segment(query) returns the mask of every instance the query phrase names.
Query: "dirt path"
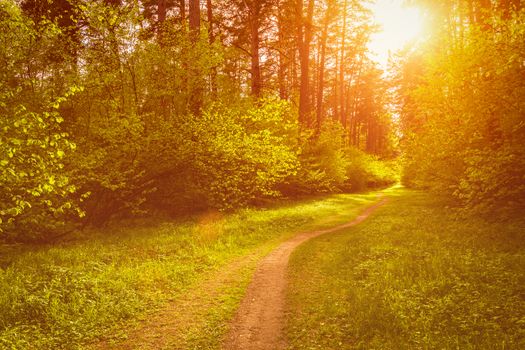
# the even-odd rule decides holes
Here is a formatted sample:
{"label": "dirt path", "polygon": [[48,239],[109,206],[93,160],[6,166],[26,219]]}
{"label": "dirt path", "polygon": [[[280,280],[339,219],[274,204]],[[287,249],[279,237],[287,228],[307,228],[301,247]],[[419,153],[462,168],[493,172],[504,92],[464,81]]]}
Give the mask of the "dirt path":
{"label": "dirt path", "polygon": [[192,348],[189,344],[196,341],[192,337],[206,332],[204,319],[209,317],[208,312],[215,307],[220,307],[223,302],[221,298],[225,289],[232,285],[242,284],[242,280],[254,269],[257,263],[265,253],[265,249],[261,248],[248,255],[236,260],[217,271],[212,272],[209,276],[185,293],[176,298],[157,313],[150,315],[137,325],[128,335],[127,339],[113,344],[108,341],[102,341],[92,346],[91,350],[159,350],[163,349],[176,350],[184,350]]}
{"label": "dirt path", "polygon": [[362,214],[351,222],[328,229],[304,233],[300,234],[285,242],[260,261],[244,298],[236,314],[225,342],[223,348],[229,350],[273,350],[284,349],[286,345],[283,335],[285,296],[286,284],[286,270],[291,253],[296,247],[308,240],[324,234],[333,232],[359,224],[380,206],[386,203],[387,199],[383,199],[364,210]]}

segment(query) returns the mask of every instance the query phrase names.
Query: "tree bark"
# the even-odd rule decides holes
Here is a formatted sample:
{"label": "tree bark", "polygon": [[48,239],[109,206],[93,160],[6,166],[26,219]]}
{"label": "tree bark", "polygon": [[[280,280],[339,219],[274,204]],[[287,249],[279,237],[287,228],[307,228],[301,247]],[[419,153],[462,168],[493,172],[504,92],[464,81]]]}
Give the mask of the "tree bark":
{"label": "tree bark", "polygon": [[190,32],[194,41],[196,41],[199,35],[200,27],[200,1],[198,0],[189,0],[189,24]]}
{"label": "tree bark", "polygon": [[180,16],[180,21],[183,25],[186,20],[186,4],[185,0],[180,0],[179,6]]}
{"label": "tree bark", "polygon": [[309,0],[306,19],[303,15],[302,0],[299,0],[297,5],[298,23],[298,36],[301,74],[300,81],[299,115],[299,122],[308,127],[310,123],[311,113],[310,96],[309,79],[310,81],[309,71],[310,49],[310,45],[312,38],[312,22],[313,16],[314,0]]}
{"label": "tree bark", "polygon": [[262,86],[260,64],[260,36],[259,32],[260,20],[261,5],[260,1],[256,0],[252,0],[249,4],[249,20],[251,44],[251,92],[254,97],[259,98],[261,95]]}
{"label": "tree bark", "polygon": [[[195,115],[200,115],[203,101],[203,81],[202,81],[200,68],[190,64],[190,69],[191,81],[189,95],[189,107],[191,112]],[[200,0],[189,0],[189,19],[190,39],[194,46],[199,39],[200,31]]]}
{"label": "tree bark", "polygon": [[319,68],[319,78],[317,94],[316,128],[316,130],[319,135],[323,119],[323,104],[324,82],[325,65],[326,55],[326,45],[328,28],[328,24],[329,8],[325,14],[323,30],[321,38],[321,48]]}
{"label": "tree bark", "polygon": [[279,95],[281,99],[287,99],[286,82],[285,84],[286,74],[286,60],[285,56],[283,52],[285,46],[284,43],[284,38],[285,38],[283,30],[283,16],[281,10],[278,13],[278,32],[279,50],[278,75]]}
{"label": "tree bark", "polygon": [[163,24],[166,18],[166,0],[158,0],[157,3],[157,12],[159,28]]}
{"label": "tree bark", "polygon": [[342,39],[341,45],[340,60],[339,83],[340,92],[339,93],[340,118],[340,122],[345,128],[347,123],[346,119],[345,104],[345,97],[344,89],[345,85],[344,80],[344,75],[345,63],[344,65],[345,57],[346,35],[347,9],[348,0],[344,0],[343,16]]}
{"label": "tree bark", "polygon": [[208,32],[209,37],[209,41],[211,45],[214,41],[215,37],[214,36],[214,32],[213,9],[212,0],[206,0],[207,12],[208,27],[209,33]]}
{"label": "tree bark", "polygon": [[[212,0],[206,0],[207,8],[207,15],[208,25],[209,45],[213,45],[215,38],[214,30],[213,9]],[[212,67],[210,75],[210,82],[212,94],[212,97],[215,98],[217,97],[217,67]]]}
{"label": "tree bark", "polygon": [[159,43],[160,46],[163,46],[163,41],[164,23],[166,19],[166,14],[167,10],[166,5],[166,0],[157,0],[157,39]]}

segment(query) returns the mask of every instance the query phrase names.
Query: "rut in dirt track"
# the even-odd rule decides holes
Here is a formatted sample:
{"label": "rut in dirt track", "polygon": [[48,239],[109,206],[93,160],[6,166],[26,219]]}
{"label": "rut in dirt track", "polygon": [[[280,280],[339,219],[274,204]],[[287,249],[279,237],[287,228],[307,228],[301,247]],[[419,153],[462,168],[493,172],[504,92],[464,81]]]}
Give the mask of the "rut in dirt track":
{"label": "rut in dirt track", "polygon": [[256,271],[232,323],[230,331],[222,348],[229,350],[277,350],[286,348],[286,342],[283,336],[285,298],[286,284],[286,271],[290,255],[295,248],[306,241],[321,235],[337,231],[357,225],[363,221],[380,206],[386,203],[387,199],[383,199],[364,210],[358,217],[351,222],[328,229],[304,233],[298,235],[282,244],[263,259],[258,265]]}

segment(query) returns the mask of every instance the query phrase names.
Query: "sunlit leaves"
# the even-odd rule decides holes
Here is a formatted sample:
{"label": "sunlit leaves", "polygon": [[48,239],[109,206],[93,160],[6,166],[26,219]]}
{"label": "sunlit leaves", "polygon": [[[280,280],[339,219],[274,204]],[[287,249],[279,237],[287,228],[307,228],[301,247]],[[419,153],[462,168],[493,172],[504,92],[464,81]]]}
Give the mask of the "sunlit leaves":
{"label": "sunlit leaves", "polygon": [[[197,180],[201,188],[206,190],[206,196],[213,206],[224,209],[231,208],[264,198],[278,195],[275,185],[287,177],[294,174],[298,164],[297,151],[292,138],[288,137],[297,132],[297,122],[290,117],[289,105],[281,101],[268,100],[244,112],[221,107],[209,111],[195,122],[194,129],[196,143],[193,147],[196,153],[195,171],[201,175]],[[267,124],[273,124],[273,128],[268,128]]]}
{"label": "sunlit leaves", "polygon": [[[510,19],[494,18],[494,31],[483,30],[473,25],[464,32],[463,42],[445,35],[435,42],[424,55],[425,74],[421,74],[419,86],[407,94],[414,102],[401,118],[408,120],[406,116],[414,115],[410,122],[413,128],[406,128],[406,158],[405,179],[407,183],[448,193],[459,198],[466,208],[486,211],[499,207],[515,207],[524,204],[525,192],[522,175],[525,171],[524,137],[525,85],[523,81],[525,53],[523,30],[525,26],[525,16],[517,14]],[[419,126],[414,129],[415,121],[419,121]]]}
{"label": "sunlit leaves", "polygon": [[[51,224],[45,215],[53,215],[60,223],[61,215],[76,209],[69,197],[75,190],[64,170],[63,160],[75,146],[68,140],[68,134],[61,130],[60,124],[64,121],[58,110],[61,104],[79,88],[75,88],[56,98],[50,98],[45,90],[37,89],[38,83],[34,78],[26,78],[21,72],[31,66],[35,60],[32,56],[33,52],[27,49],[34,43],[35,29],[33,23],[23,18],[19,10],[14,4],[7,2],[2,7],[3,15],[0,19],[0,28],[10,28],[8,32],[0,31],[0,40],[11,45],[0,45],[0,56],[11,70],[0,73],[0,95],[2,103],[0,105],[0,219],[0,231],[5,231],[12,236],[16,227],[23,227],[27,235],[38,235],[38,232],[29,232],[31,227],[23,225],[30,222],[46,221]],[[39,32],[42,47],[59,33],[50,24]],[[13,82],[18,82],[17,87],[13,87]]]}

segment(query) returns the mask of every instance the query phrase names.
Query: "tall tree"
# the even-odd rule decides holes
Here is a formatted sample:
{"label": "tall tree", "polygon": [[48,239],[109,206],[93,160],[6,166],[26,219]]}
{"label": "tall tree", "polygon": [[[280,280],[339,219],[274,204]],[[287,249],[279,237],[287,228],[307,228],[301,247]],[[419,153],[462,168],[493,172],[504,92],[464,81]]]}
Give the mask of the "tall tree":
{"label": "tall tree", "polygon": [[[213,9],[212,0],[206,0],[207,8],[207,12],[208,30],[209,42],[210,46],[214,44],[215,40],[214,26],[214,22]],[[212,94],[212,97],[215,98],[217,97],[217,67],[213,66],[211,70],[210,77],[210,82]]]}
{"label": "tall tree", "polygon": [[320,40],[320,50],[319,75],[317,91],[316,122],[316,132],[319,133],[320,131],[323,119],[323,115],[324,99],[323,100],[325,85],[325,72],[326,50],[328,34],[328,29],[333,3],[332,1],[329,1],[327,7],[325,11],[323,22],[323,28]]}
{"label": "tall tree", "polygon": [[180,0],[179,4],[180,18],[180,22],[184,24],[186,20],[186,1],[184,0]]}
{"label": "tall tree", "polygon": [[[189,97],[189,107],[191,112],[195,115],[200,115],[203,102],[203,84],[201,74],[201,69],[190,62],[190,69],[191,79]],[[189,0],[189,20],[190,38],[194,51],[198,49],[197,44],[200,39],[200,29],[201,17],[200,0]]]}
{"label": "tall tree", "polygon": [[342,125],[346,127],[347,122],[347,118],[345,110],[345,88],[344,75],[346,66],[345,63],[345,54],[346,40],[347,22],[348,0],[344,0],[343,11],[342,9],[343,23],[341,37],[340,61],[339,74],[339,106],[338,106],[340,121]]}
{"label": "tall tree", "polygon": [[200,9],[200,1],[198,0],[189,0],[189,25],[190,31],[192,38],[193,41],[197,41],[198,35],[199,37],[200,27],[201,14]]}
{"label": "tall tree", "polygon": [[303,0],[297,0],[296,8],[298,35],[297,34],[298,42],[300,65],[301,72],[300,81],[299,104],[299,120],[301,124],[307,127],[310,125],[311,114],[310,93],[310,48],[313,32],[313,24],[314,0],[309,0],[305,17],[303,10]]}
{"label": "tall tree", "polygon": [[260,26],[260,21],[262,2],[258,0],[252,0],[247,2],[248,18],[250,33],[250,49],[251,63],[251,91],[253,96],[257,97],[261,96],[262,83],[261,79],[260,56],[260,32],[259,34]]}

